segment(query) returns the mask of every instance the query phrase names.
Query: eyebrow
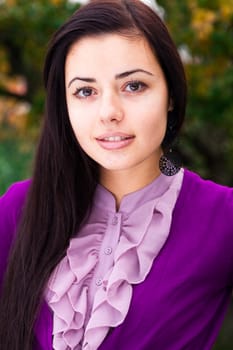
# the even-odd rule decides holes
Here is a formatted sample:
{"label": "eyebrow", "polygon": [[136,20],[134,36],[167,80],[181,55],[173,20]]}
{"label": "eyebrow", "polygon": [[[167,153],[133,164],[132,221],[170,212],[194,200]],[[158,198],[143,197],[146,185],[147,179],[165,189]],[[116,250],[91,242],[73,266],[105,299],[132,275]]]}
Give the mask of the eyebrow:
{"label": "eyebrow", "polygon": [[133,70],[124,72],[116,75],[115,78],[117,79],[121,79],[126,77],[132,74],[139,72],[141,72],[151,76],[152,76],[154,75],[150,72],[143,69],[135,69]]}
{"label": "eyebrow", "polygon": [[[152,76],[154,75],[150,72],[143,69],[136,69],[128,71],[115,75],[115,79],[121,79],[126,77],[132,74],[140,72],[144,73],[148,75]],[[83,81],[89,83],[95,83],[96,81],[96,79],[87,77],[75,77],[69,82],[68,87],[69,88],[74,81],[77,80]]]}

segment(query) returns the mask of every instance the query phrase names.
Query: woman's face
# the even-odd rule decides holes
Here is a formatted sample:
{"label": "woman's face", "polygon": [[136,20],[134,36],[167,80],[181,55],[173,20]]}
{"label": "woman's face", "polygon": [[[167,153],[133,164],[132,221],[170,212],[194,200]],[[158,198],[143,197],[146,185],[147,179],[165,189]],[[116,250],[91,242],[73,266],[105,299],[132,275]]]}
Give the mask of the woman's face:
{"label": "woman's face", "polygon": [[65,68],[66,97],[70,121],[79,144],[87,154],[99,164],[101,171],[122,171],[129,170],[135,173],[139,168],[143,170],[154,169],[158,171],[158,164],[161,153],[161,144],[165,134],[169,101],[167,86],[163,72],[156,58],[144,37],[130,38],[115,34],[105,34],[100,36],[84,38],[73,44],[67,56]]}

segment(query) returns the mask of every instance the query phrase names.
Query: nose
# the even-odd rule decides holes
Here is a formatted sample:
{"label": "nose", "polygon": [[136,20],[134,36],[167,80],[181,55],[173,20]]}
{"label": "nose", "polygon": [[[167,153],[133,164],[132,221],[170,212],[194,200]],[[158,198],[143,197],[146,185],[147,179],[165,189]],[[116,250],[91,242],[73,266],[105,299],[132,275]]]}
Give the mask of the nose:
{"label": "nose", "polygon": [[111,123],[113,122],[118,123],[122,120],[124,116],[123,107],[119,97],[115,94],[111,93],[102,96],[102,97],[99,114],[100,118],[103,123]]}

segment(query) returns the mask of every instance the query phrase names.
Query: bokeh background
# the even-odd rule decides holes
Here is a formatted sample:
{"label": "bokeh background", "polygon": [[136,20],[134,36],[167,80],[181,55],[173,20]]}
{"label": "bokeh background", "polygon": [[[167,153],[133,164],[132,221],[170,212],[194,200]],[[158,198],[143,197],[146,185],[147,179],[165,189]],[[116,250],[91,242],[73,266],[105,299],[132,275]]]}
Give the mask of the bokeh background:
{"label": "bokeh background", "polygon": [[[176,43],[185,66],[189,88],[189,99],[185,125],[177,146],[182,159],[185,166],[205,177],[229,186],[233,186],[233,0],[160,0],[156,2],[152,0],[144,0],[156,8],[166,23],[172,36]],[[31,171],[41,123],[43,119],[44,99],[44,92],[42,80],[43,61],[50,36],[68,16],[80,6],[81,1],[55,0],[0,0],[0,196],[11,183],[31,176]],[[233,320],[231,307],[214,350],[233,350]]]}

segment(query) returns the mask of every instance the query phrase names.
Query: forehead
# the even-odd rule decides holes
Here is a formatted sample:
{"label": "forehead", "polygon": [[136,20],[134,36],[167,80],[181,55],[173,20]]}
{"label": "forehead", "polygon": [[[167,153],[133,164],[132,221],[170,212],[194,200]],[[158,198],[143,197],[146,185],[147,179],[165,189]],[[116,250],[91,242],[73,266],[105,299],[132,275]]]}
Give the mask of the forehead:
{"label": "forehead", "polygon": [[107,72],[113,69],[120,70],[128,69],[132,66],[143,66],[151,69],[159,65],[156,57],[145,37],[141,35],[127,36],[114,33],[110,34],[104,34],[96,36],[91,36],[85,37],[75,42],[71,47],[67,55],[66,62],[66,74],[70,70],[76,69],[79,72],[96,73],[96,69]]}

